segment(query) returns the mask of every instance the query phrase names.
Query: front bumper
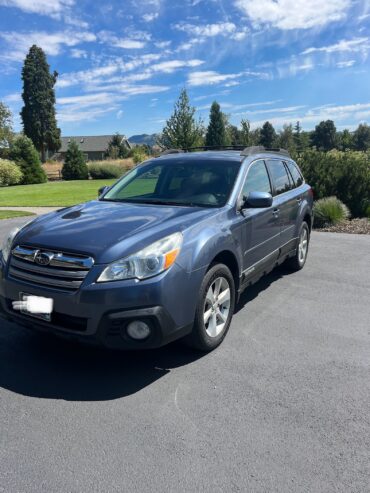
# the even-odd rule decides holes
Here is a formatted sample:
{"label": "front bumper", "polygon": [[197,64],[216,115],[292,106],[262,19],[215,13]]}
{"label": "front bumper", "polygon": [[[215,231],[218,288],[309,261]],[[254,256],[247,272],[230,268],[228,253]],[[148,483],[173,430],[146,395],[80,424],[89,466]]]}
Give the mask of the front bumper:
{"label": "front bumper", "polygon": [[[88,343],[99,344],[110,348],[125,349],[139,349],[159,347],[190,333],[193,323],[198,292],[202,276],[197,272],[189,274],[176,265],[163,274],[144,281],[131,280],[106,283],[95,283],[88,279],[79,290],[73,293],[62,292],[51,288],[32,285],[25,282],[13,279],[7,276],[6,268],[0,259],[0,316],[25,327]],[[54,307],[51,322],[45,322],[12,310],[12,302],[18,300],[21,292],[54,299]],[[135,341],[127,335],[126,328],[129,322],[138,319],[143,320],[149,324],[152,330],[150,336],[145,341]]]}

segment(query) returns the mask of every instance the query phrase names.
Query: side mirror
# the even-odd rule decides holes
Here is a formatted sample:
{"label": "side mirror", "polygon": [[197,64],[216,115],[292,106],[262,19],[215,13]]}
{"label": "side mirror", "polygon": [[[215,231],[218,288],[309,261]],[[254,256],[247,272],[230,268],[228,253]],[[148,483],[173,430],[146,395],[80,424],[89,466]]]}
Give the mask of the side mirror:
{"label": "side mirror", "polygon": [[244,198],[243,208],[268,208],[272,206],[273,199],[271,194],[266,192],[260,192],[254,191],[249,193],[248,197]]}
{"label": "side mirror", "polygon": [[110,187],[108,186],[104,186],[100,188],[99,187],[98,193],[98,197],[99,197],[105,193],[106,192],[107,192]]}

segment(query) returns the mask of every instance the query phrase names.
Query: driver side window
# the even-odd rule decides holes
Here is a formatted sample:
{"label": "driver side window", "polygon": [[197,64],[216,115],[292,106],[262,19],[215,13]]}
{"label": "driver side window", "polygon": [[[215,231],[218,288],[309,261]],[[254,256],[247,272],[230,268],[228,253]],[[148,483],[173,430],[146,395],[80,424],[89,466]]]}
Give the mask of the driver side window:
{"label": "driver side window", "polygon": [[260,160],[252,164],[248,172],[246,180],[242,192],[243,196],[248,197],[250,192],[266,192],[271,194],[271,186],[269,176],[264,161]]}

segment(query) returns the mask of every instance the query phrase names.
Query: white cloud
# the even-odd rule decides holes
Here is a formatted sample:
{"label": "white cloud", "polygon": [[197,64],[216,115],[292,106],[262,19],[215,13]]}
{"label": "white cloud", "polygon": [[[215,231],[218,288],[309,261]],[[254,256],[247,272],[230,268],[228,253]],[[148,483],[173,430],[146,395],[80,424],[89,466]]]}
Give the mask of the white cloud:
{"label": "white cloud", "polygon": [[359,38],[355,38],[351,40],[342,40],[334,44],[329,45],[320,47],[311,47],[305,50],[302,54],[308,54],[320,52],[328,53],[345,52],[354,52],[367,51],[370,47],[370,39],[367,37],[361,37]]}
{"label": "white cloud", "polygon": [[158,48],[163,49],[167,48],[171,45],[171,41],[163,41],[159,42],[155,42],[154,45]]}
{"label": "white cloud", "polygon": [[197,71],[189,74],[188,81],[189,86],[199,86],[212,85],[217,84],[224,83],[225,87],[231,87],[235,85],[239,84],[238,79],[243,76],[250,77],[255,77],[261,79],[268,79],[269,77],[268,73],[262,72],[244,71],[244,72],[229,74],[221,74],[215,71]]}
{"label": "white cloud", "polygon": [[221,23],[218,23],[202,25],[197,25],[186,23],[178,23],[173,26],[178,30],[186,32],[189,36],[212,37],[220,35],[226,36],[229,35],[237,30],[236,25],[230,22],[225,22]]}
{"label": "white cloud", "polygon": [[236,79],[242,76],[242,73],[232,74],[221,74],[217,72],[213,71],[196,71],[198,72],[193,72],[189,74],[188,81],[189,86],[195,86],[212,85]]}
{"label": "white cloud", "polygon": [[86,50],[78,49],[71,49],[71,54],[72,58],[87,58],[87,52]]}
{"label": "white cloud", "polygon": [[106,31],[101,31],[98,35],[99,41],[103,42],[117,48],[130,49],[141,49],[146,46],[146,42],[148,38],[147,36],[137,36],[138,33],[133,33],[133,35],[129,37],[124,38],[120,38],[116,36],[110,32]]}
{"label": "white cloud", "polygon": [[355,60],[349,60],[347,61],[342,61],[337,63],[337,67],[340,68],[347,68],[351,67],[355,64]]}
{"label": "white cloud", "polygon": [[[359,103],[357,104],[336,106],[331,104],[316,107],[300,112],[293,112],[287,115],[280,115],[272,110],[271,115],[267,118],[274,126],[281,127],[285,124],[300,121],[302,125],[312,129],[319,121],[330,119],[334,120],[337,126],[352,128],[356,127],[360,121],[369,121],[370,117],[370,103]],[[257,121],[252,121],[252,128],[262,126],[265,120],[261,120]]]}
{"label": "white cloud", "polygon": [[159,17],[159,13],[148,13],[143,15],[143,20],[146,22],[151,22],[155,20],[155,19]]}
{"label": "white cloud", "polygon": [[0,0],[0,6],[13,7],[18,8],[25,12],[46,15],[54,17],[59,15],[69,8],[74,5],[74,0]]}
{"label": "white cloud", "polygon": [[36,31],[24,33],[18,32],[0,32],[0,38],[3,38],[9,46],[10,50],[1,54],[2,58],[14,61],[23,61],[31,45],[36,44],[44,50],[46,54],[55,56],[61,53],[63,46],[73,47],[81,43],[83,43],[95,41],[96,38],[94,34],[89,32],[79,32],[67,30],[68,31],[60,31],[52,33],[52,34],[41,31]]}
{"label": "white cloud", "polygon": [[98,67],[93,69],[82,71],[74,72],[63,74],[58,78],[57,85],[58,88],[63,88],[73,86],[83,82],[87,83],[96,79],[100,77],[109,76],[117,72],[119,67],[115,64],[111,64],[106,66]]}
{"label": "white cloud", "polygon": [[121,119],[123,115],[123,110],[119,110],[116,114],[116,118],[119,119]]}
{"label": "white cloud", "polygon": [[189,67],[193,68],[202,65],[204,61],[197,59],[187,60],[174,60],[166,61],[152,65],[148,70],[152,72],[171,73],[177,70],[182,68]]}
{"label": "white cloud", "polygon": [[58,20],[63,19],[68,24],[85,29],[88,27],[88,23],[77,18],[72,11],[72,8],[75,4],[75,0],[0,0],[0,6],[17,8],[26,13],[44,15]]}
{"label": "white cloud", "polygon": [[351,0],[327,0],[324,2],[320,0],[235,0],[235,5],[247,15],[254,25],[269,24],[275,27],[283,30],[298,29],[305,29],[324,26],[330,23],[344,19],[351,5]]}

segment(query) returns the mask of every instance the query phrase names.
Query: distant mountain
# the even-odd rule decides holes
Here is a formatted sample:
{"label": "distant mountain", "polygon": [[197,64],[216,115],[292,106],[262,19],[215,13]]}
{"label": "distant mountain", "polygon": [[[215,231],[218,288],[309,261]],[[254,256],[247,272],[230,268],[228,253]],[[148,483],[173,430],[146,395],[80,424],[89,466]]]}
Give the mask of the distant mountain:
{"label": "distant mountain", "polygon": [[143,144],[151,146],[155,145],[158,135],[159,134],[143,134],[139,135],[134,135],[128,138],[129,142],[130,142],[134,144]]}

